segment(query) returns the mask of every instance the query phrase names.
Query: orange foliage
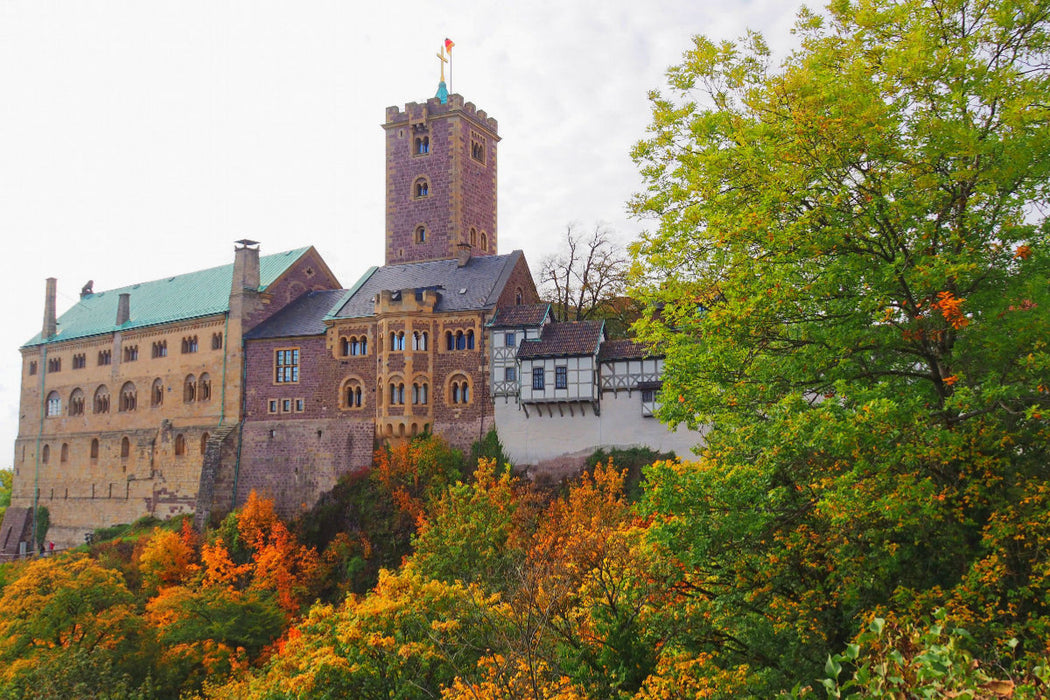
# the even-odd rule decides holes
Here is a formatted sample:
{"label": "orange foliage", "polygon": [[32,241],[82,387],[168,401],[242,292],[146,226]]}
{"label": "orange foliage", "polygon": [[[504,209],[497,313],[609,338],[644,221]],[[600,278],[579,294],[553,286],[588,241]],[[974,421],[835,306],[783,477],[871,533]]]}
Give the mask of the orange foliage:
{"label": "orange foliage", "polygon": [[946,321],[954,328],[958,330],[966,327],[970,322],[968,318],[963,314],[961,308],[965,299],[956,298],[950,291],[943,291],[938,293],[938,301],[932,304],[932,308],[939,310]]}

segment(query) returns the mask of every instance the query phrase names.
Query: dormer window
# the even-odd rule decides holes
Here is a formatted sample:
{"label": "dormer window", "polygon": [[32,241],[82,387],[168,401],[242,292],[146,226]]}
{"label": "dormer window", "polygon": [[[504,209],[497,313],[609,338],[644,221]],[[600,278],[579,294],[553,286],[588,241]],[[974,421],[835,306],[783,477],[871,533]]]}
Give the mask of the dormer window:
{"label": "dormer window", "polygon": [[413,188],[414,198],[420,198],[427,197],[429,193],[429,184],[425,177],[420,177],[415,182]]}

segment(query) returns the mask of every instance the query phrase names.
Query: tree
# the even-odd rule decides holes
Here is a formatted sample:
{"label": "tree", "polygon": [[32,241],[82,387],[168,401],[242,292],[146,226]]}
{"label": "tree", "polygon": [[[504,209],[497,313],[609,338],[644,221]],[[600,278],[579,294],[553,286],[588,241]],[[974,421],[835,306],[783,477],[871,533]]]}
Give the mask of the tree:
{"label": "tree", "polygon": [[137,614],[133,598],[119,574],[82,555],[40,558],[28,564],[17,578],[4,588],[0,601],[0,695],[34,696],[31,688],[26,692],[27,679],[36,677],[38,669],[50,669],[50,685],[57,688],[77,686],[84,696],[94,696],[106,688],[94,684],[87,688],[79,684],[93,680],[98,683],[102,677],[84,673],[86,667],[106,668],[105,683],[127,676],[141,682],[151,662],[149,636]]}
{"label": "tree", "polygon": [[10,503],[11,499],[13,475],[13,470],[9,469],[0,469],[0,521],[2,521],[5,512]]}
{"label": "tree", "polygon": [[[824,17],[802,12],[796,31],[802,44],[776,69],[761,36],[750,34],[738,45],[700,39],[669,74],[672,96],[653,93],[653,125],[634,153],[648,185],[632,207],[659,222],[633,249],[643,297],[654,311],[640,332],[666,354],[661,418],[672,423],[713,425],[701,461],[654,468],[647,503],[658,537],[690,565],[684,575],[707,630],[696,641],[725,670],[748,664],[754,687],[784,688],[821,668],[825,648],[840,648],[857,632],[861,612],[889,604],[922,615],[954,598],[957,613],[981,621],[972,630],[983,645],[1009,634],[1020,639],[1018,657],[1038,649],[1047,616],[1046,550],[991,562],[1007,532],[1028,532],[1048,515],[1044,499],[1013,509],[1045,483],[1050,429],[1047,198],[1050,170],[1050,44],[1047,3],[979,0],[834,1]],[[979,566],[1002,565],[1026,595],[972,596]]]}
{"label": "tree", "polygon": [[588,237],[575,222],[566,226],[564,247],[561,252],[547,256],[542,260],[539,278],[541,296],[550,301],[556,319],[562,321],[580,321],[617,313],[617,304],[628,304],[624,297],[629,259],[624,249],[616,243],[612,230],[601,224],[596,224]]}

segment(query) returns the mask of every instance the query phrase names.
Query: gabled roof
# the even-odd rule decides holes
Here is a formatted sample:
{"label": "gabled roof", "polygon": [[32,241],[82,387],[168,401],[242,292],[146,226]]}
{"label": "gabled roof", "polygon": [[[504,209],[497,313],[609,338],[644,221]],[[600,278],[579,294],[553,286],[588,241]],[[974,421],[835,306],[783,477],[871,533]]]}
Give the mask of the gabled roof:
{"label": "gabled roof", "polygon": [[620,360],[641,359],[655,357],[646,345],[629,339],[617,339],[615,340],[607,340],[602,343],[598,356],[599,362],[607,362]]}
{"label": "gabled roof", "polygon": [[246,340],[270,339],[271,338],[324,335],[327,329],[324,320],[343,298],[347,290],[317,290],[306,292],[265,321],[244,335]]}
{"label": "gabled roof", "polygon": [[552,323],[544,326],[540,339],[522,340],[517,353],[517,359],[530,359],[556,357],[596,355],[604,335],[604,321],[581,321],[577,322]]}
{"label": "gabled roof", "polygon": [[351,318],[370,317],[374,315],[374,299],[381,291],[398,291],[406,289],[436,289],[439,295],[434,312],[450,312],[488,309],[495,306],[515,267],[523,255],[520,250],[506,255],[473,257],[462,267],[453,259],[383,266],[367,272],[355,286],[344,303],[331,314],[330,318]]}
{"label": "gabled roof", "polygon": [[[226,265],[115,289],[84,295],[74,306],[59,317],[56,336],[44,341],[39,333],[26,343],[25,347],[64,341],[226,313],[229,308],[229,298],[233,276],[233,263]],[[275,281],[311,248],[307,247],[260,257],[260,291],[264,290]],[[123,292],[130,295],[130,320],[120,326],[116,325],[118,299]]]}
{"label": "gabled roof", "polygon": [[506,328],[530,326],[540,326],[545,322],[550,314],[550,303],[535,303],[510,306],[505,306],[497,308],[495,315],[487,325],[492,328]]}

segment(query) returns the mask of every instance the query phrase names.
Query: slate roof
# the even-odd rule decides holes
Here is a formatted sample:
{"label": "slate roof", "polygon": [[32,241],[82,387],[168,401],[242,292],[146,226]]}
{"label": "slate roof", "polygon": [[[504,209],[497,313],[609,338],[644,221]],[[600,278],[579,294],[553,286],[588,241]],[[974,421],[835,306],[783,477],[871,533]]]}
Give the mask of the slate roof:
{"label": "slate roof", "polygon": [[452,312],[493,308],[523,253],[519,250],[506,255],[473,257],[462,267],[453,259],[383,266],[368,271],[349,293],[345,302],[332,312],[329,318],[351,318],[370,317],[374,315],[374,299],[382,290],[397,291],[405,289],[436,289],[439,295],[434,312]]}
{"label": "slate roof", "polygon": [[[229,298],[233,275],[233,263],[222,266],[86,295],[58,318],[57,335],[47,340],[42,339],[39,333],[26,343],[25,347],[69,340],[225,313],[229,307]],[[307,247],[260,257],[260,290],[265,290],[310,249]],[[123,293],[130,293],[130,320],[119,326],[115,324],[119,297]]]}
{"label": "slate roof", "polygon": [[262,323],[245,334],[245,339],[250,340],[303,336],[323,335],[327,332],[324,320],[332,310],[344,297],[346,290],[338,289],[307,292]]}
{"label": "slate roof", "polygon": [[597,353],[604,334],[604,321],[581,321],[577,322],[551,323],[544,326],[540,339],[523,340],[519,346],[517,358],[522,359],[592,355]]}
{"label": "slate roof", "polygon": [[550,303],[536,303],[511,306],[498,307],[495,315],[487,325],[492,328],[505,328],[542,325],[550,313]]}
{"label": "slate roof", "polygon": [[607,340],[602,343],[598,356],[599,362],[607,362],[621,360],[642,359],[655,356],[649,350],[647,346],[629,339],[618,339],[614,340]]}

